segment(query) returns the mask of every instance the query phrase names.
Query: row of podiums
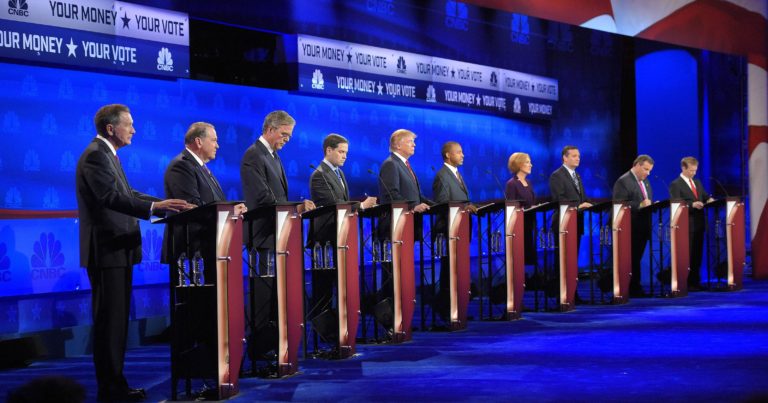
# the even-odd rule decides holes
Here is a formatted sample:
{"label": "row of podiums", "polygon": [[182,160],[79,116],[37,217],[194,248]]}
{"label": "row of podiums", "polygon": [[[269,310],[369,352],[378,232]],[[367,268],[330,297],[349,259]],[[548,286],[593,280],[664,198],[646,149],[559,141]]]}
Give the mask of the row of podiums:
{"label": "row of podiums", "polygon": [[[548,265],[557,268],[557,308],[562,311],[572,310],[579,276],[578,253],[577,208],[571,204],[548,203],[524,210],[515,201],[492,201],[481,206],[476,213],[477,233],[471,234],[471,219],[464,203],[447,203],[433,207],[425,214],[414,214],[406,203],[390,203],[359,211],[353,203],[341,203],[300,214],[296,203],[285,203],[250,211],[243,216],[233,215],[234,203],[220,202],[204,206],[158,221],[169,226],[171,254],[177,261],[170,269],[171,371],[172,399],[177,400],[179,381],[185,381],[189,396],[191,379],[215,380],[216,399],[224,399],[238,394],[238,382],[246,348],[246,280],[252,295],[256,282],[268,277],[276,290],[277,376],[286,376],[297,372],[302,339],[305,335],[305,255],[302,220],[333,213],[336,227],[336,246],[322,252],[332,254],[335,278],[335,337],[339,359],[354,355],[361,320],[365,320],[366,310],[361,308],[361,299],[377,292],[377,273],[388,273],[386,327],[391,342],[400,343],[411,339],[417,303],[417,285],[421,293],[426,291],[424,243],[432,244],[432,291],[435,283],[434,256],[442,257],[442,273],[448,275],[441,285],[449,293],[446,321],[450,330],[460,330],[467,326],[469,300],[472,296],[470,279],[470,243],[473,236],[477,243],[480,284],[492,276],[489,264],[483,269],[483,261],[502,249],[503,268],[500,273],[505,301],[504,319],[519,319],[523,312],[523,297],[526,287],[524,234],[526,219],[557,211],[558,223],[554,226],[559,246]],[[631,271],[631,226],[630,207],[626,203],[606,202],[593,206],[594,210],[601,209],[610,215],[610,234],[600,234],[600,239],[612,237],[612,302],[627,303]],[[689,254],[687,204],[681,201],[668,201],[651,205],[652,210],[668,209],[668,248],[661,248],[656,252],[671,254],[670,296],[686,296]],[[740,289],[744,262],[744,205],[738,198],[710,202],[709,207],[726,209],[727,281],[730,289]],[[252,259],[252,222],[266,218],[274,224],[275,243],[266,274],[258,272]],[[426,218],[443,221],[445,231],[428,239],[415,231]],[[503,231],[491,232],[491,216],[503,216]],[[480,319],[484,319],[483,296],[490,289],[481,286],[476,292],[480,298]],[[422,322],[425,317],[422,294]]]}

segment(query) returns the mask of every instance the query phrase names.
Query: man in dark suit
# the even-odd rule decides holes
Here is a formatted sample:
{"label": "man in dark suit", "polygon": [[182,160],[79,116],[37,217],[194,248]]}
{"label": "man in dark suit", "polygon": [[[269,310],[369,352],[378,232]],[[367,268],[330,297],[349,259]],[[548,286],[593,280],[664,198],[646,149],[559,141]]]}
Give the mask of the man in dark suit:
{"label": "man in dark suit", "polygon": [[[438,171],[433,181],[432,189],[435,203],[460,202],[470,202],[467,186],[457,167],[463,165],[464,156],[462,147],[458,142],[448,141],[441,147],[441,155],[443,159],[443,165]],[[439,291],[435,299],[434,307],[438,312],[443,320],[447,319],[450,307],[449,266],[449,259],[447,255],[440,257]],[[447,243],[448,222],[443,214],[436,217],[432,234],[433,242],[437,233],[442,234]],[[477,207],[468,203],[466,210],[471,213],[476,213]]]}
{"label": "man in dark suit", "polygon": [[[551,174],[549,180],[549,184],[552,200],[559,203],[568,202],[572,202],[576,203],[578,207],[577,220],[577,254],[580,247],[581,238],[584,232],[583,213],[580,211],[593,205],[587,201],[582,181],[576,170],[580,164],[580,151],[576,146],[566,145],[561,151],[562,165]],[[551,227],[556,247],[559,247],[559,230],[560,226],[559,217],[559,207],[553,212]],[[559,270],[559,259],[555,257],[554,261],[556,272]],[[577,303],[581,302],[577,292],[575,298]]]}
{"label": "man in dark suit", "polygon": [[650,238],[652,228],[650,211],[644,208],[652,205],[652,189],[647,178],[653,167],[654,161],[649,155],[640,155],[634,160],[632,168],[615,182],[613,189],[613,200],[618,201],[625,201],[629,202],[631,209],[632,239],[632,273],[630,285],[630,297],[645,296],[641,284],[641,261],[647,244]]}
{"label": "man in dark suit", "polygon": [[[255,210],[262,207],[273,206],[277,203],[288,201],[288,185],[284,168],[278,153],[289,141],[295,126],[295,121],[287,112],[279,110],[268,113],[263,123],[261,136],[246,150],[242,159],[240,169],[242,186],[248,210]],[[254,219],[250,228],[250,240],[255,248],[259,251],[260,259],[259,266],[267,264],[264,258],[268,250],[274,248],[274,217],[267,214],[260,219]],[[298,207],[300,212],[315,209],[315,204],[310,200],[306,200]]]}
{"label": "man in dark suit", "polygon": [[173,199],[163,200],[138,192],[130,186],[117,156],[117,150],[130,144],[135,130],[129,108],[125,105],[114,104],[101,107],[95,115],[94,122],[98,135],[85,149],[78,162],[76,172],[76,190],[80,223],[79,233],[80,243],[80,265],[87,269],[92,291],[93,337],[93,352],[98,388],[97,399],[101,401],[139,401],[145,398],[144,390],[130,388],[123,374],[132,287],[132,273],[133,265],[140,263],[142,258],[141,235],[137,218],[148,219],[152,214],[185,210],[194,207],[183,200]]}
{"label": "man in dark suit", "polygon": [[[319,206],[326,206],[350,200],[349,186],[344,173],[341,168],[346,161],[349,149],[349,141],[344,137],[337,134],[329,134],[323,142],[324,157],[322,161],[312,173],[310,179],[310,192],[312,200]],[[333,296],[333,287],[337,280],[337,272],[329,270],[317,270],[312,272],[312,305],[310,309],[310,316],[318,315],[331,308]],[[329,243],[336,248],[336,210],[315,218],[311,222],[306,247],[311,249],[317,245],[322,248]],[[376,197],[368,197],[358,205],[363,209],[370,208],[376,204]]]}
{"label": "man in dark suit", "polygon": [[[320,206],[325,206],[350,200],[349,188],[345,174],[341,168],[344,164],[347,158],[349,147],[349,143],[347,139],[337,134],[330,134],[323,140],[324,159],[312,173],[310,179],[310,194],[313,201]],[[310,239],[307,243],[308,248],[313,246],[315,241],[324,245],[326,241],[335,242],[335,218],[333,214],[328,214],[313,220],[311,224]],[[359,204],[362,209],[370,208],[376,204],[376,197],[368,197]]]}
{"label": "man in dark suit", "polygon": [[[166,170],[164,180],[165,194],[167,198],[174,198],[181,199],[198,206],[203,206],[210,203],[226,200],[225,194],[218,181],[206,164],[215,158],[219,147],[217,134],[213,125],[205,122],[196,122],[189,127],[185,135],[185,149],[172,160]],[[170,244],[169,227],[166,226],[163,244],[162,263],[173,263],[179,256],[168,256],[171,252]],[[247,212],[245,205],[241,203],[234,207],[234,211],[237,215]],[[189,241],[193,243],[191,250],[199,250],[200,246],[195,244],[197,237],[191,235]],[[176,228],[174,239],[181,240],[183,228]],[[203,274],[207,280],[212,278],[213,272]],[[215,267],[211,265],[206,266],[206,271],[213,271]],[[195,232],[196,228],[190,228],[191,232]]]}
{"label": "man in dark suit", "polygon": [[[278,153],[289,141],[295,126],[295,120],[285,111],[278,110],[269,113],[264,119],[261,136],[247,149],[243,156],[240,168],[241,180],[247,209],[257,215],[246,222],[244,242],[258,253],[258,270],[261,276],[253,276],[249,293],[251,311],[250,316],[251,339],[250,350],[256,355],[260,355],[270,360],[274,357],[271,353],[277,349],[277,294],[275,277],[267,275],[275,245],[275,221],[274,206],[278,203],[288,201],[288,185],[284,168]],[[299,213],[316,208],[314,202],[306,200],[298,206]],[[266,207],[267,212],[258,213],[254,211]]]}
{"label": "man in dark suit", "polygon": [[694,178],[698,168],[698,160],[693,157],[686,157],[681,160],[681,175],[671,182],[669,188],[670,199],[682,199],[688,203],[689,219],[689,236],[690,270],[688,278],[688,291],[702,291],[701,283],[700,270],[702,260],[705,225],[704,203],[708,202],[713,200],[706,191],[700,180]]}

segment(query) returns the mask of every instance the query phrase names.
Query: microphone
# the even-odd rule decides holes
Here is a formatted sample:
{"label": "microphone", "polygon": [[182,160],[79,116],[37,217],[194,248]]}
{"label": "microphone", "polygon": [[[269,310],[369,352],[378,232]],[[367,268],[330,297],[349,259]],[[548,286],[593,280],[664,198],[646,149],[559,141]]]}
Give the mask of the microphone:
{"label": "microphone", "polygon": [[708,177],[712,180],[717,184],[719,189],[722,190],[726,197],[730,197],[727,191],[720,181],[714,177]]}
{"label": "microphone", "polygon": [[490,169],[486,169],[486,173],[490,173],[496,182],[499,188],[503,189],[504,187],[501,183],[500,181],[493,171],[489,168]]}
{"label": "microphone", "polygon": [[331,197],[334,198],[334,203],[336,198],[334,191],[333,193],[333,190],[322,171],[320,170],[318,166],[316,166],[313,164],[309,164],[309,167],[313,169],[313,171],[318,171],[330,193]]}
{"label": "microphone", "polygon": [[[382,180],[380,176],[377,176],[378,180],[384,187],[388,195],[390,204],[393,200],[394,200],[391,192],[387,184]],[[372,169],[367,169],[368,173],[372,175],[376,175],[375,174]]]}

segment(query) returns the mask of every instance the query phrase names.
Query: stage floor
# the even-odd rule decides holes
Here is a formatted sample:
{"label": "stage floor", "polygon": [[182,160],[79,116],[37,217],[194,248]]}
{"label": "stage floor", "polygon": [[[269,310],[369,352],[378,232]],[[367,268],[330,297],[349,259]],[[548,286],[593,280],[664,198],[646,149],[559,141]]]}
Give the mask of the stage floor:
{"label": "stage floor", "polygon": [[[415,332],[413,341],[402,345],[358,345],[358,355],[348,360],[305,359],[300,362],[301,373],[284,379],[242,378],[239,395],[230,400],[238,402],[269,401],[511,401],[721,401],[768,400],[768,283],[746,280],[744,290],[737,292],[701,292],[677,299],[656,298],[636,300],[621,306],[579,306],[571,313],[524,313],[524,319],[513,322],[470,322],[467,330],[455,333],[437,332]],[[155,345],[129,350],[125,373],[132,386],[148,389],[148,401],[163,401],[170,398],[168,345]],[[83,384],[88,392],[88,401],[95,400],[96,389],[91,356],[37,362],[26,368],[0,371],[0,400],[5,399],[7,391],[37,377],[47,375],[66,375]]]}

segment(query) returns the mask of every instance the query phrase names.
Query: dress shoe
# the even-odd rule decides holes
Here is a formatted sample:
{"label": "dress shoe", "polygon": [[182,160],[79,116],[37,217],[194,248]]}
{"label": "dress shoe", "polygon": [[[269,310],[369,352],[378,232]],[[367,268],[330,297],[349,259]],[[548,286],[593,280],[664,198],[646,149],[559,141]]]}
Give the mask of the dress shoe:
{"label": "dress shoe", "polygon": [[129,388],[120,392],[103,393],[99,392],[96,399],[100,402],[137,402],[142,401],[146,398],[146,394],[144,389],[135,389]]}

